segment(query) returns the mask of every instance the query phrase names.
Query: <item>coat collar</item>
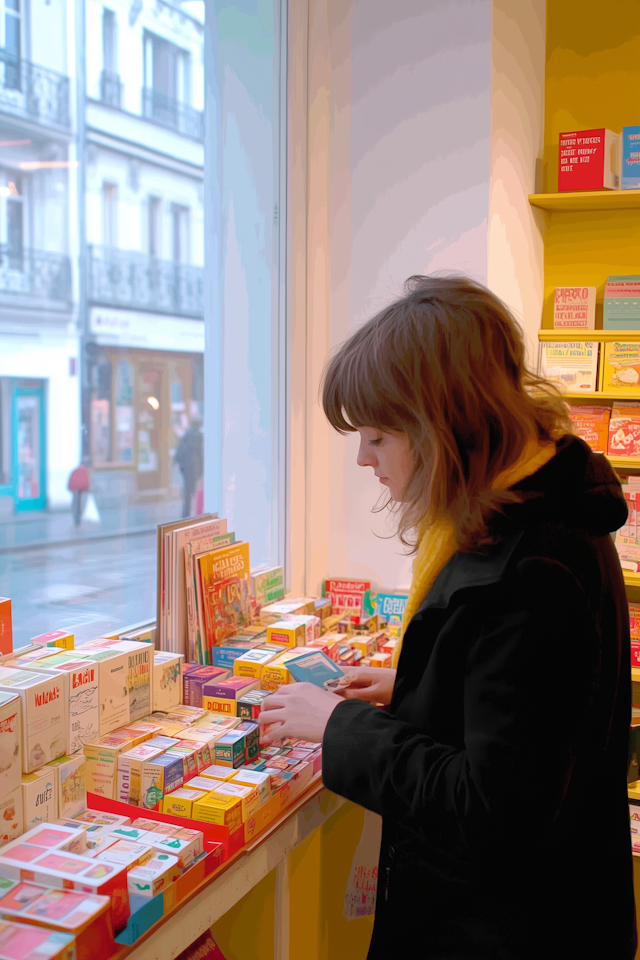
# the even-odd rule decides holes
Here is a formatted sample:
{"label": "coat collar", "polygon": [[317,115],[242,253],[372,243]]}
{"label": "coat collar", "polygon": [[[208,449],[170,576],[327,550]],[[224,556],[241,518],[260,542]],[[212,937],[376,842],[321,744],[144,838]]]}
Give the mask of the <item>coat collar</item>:
{"label": "coat collar", "polygon": [[498,582],[502,579],[509,561],[524,532],[522,528],[516,532],[502,538],[489,553],[456,553],[438,574],[428,594],[416,613],[416,617],[428,609],[433,608],[445,609],[456,592],[470,587],[487,586]]}

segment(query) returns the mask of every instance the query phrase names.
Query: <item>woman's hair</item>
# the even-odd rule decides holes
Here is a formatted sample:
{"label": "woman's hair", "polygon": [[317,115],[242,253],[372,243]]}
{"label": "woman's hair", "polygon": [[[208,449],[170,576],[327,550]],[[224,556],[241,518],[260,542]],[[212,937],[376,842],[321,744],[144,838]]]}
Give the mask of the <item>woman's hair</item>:
{"label": "woman's hair", "polygon": [[553,440],[571,430],[566,407],[556,387],[526,369],[523,333],[506,306],[484,286],[464,277],[412,277],[405,282],[405,295],[362,325],[329,359],[324,375],[322,400],[325,414],[335,429],[344,434],[368,425],[386,432],[401,431],[408,435],[413,457],[413,468],[399,505],[399,533],[403,543],[414,546],[418,530],[424,522],[444,513],[453,521],[460,549],[473,550],[492,541],[488,520],[504,504],[520,500],[515,493],[490,489],[496,477],[519,458],[528,439]]}

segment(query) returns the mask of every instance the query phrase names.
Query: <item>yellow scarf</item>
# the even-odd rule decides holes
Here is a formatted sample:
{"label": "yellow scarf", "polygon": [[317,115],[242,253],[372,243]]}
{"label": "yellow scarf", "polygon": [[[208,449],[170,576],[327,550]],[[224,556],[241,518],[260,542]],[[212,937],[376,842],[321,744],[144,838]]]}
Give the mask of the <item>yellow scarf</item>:
{"label": "yellow scarf", "polygon": [[[457,546],[452,522],[447,518],[443,517],[430,524],[427,534],[420,540],[413,568],[413,578],[403,619],[403,637],[410,620],[419,608],[432,586],[438,574],[457,551]],[[492,485],[492,489],[505,490],[536,472],[553,457],[556,451],[555,443],[549,442],[544,444],[529,439],[518,461],[498,475]],[[396,664],[401,645],[399,642],[395,658]]]}

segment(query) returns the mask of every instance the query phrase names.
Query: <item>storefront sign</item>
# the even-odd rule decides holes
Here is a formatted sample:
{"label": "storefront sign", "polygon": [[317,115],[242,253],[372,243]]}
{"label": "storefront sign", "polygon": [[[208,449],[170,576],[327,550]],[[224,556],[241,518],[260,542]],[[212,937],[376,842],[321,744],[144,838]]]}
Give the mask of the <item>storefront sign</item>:
{"label": "storefront sign", "polygon": [[204,353],[204,321],[171,317],[155,314],[98,307],[91,307],[89,315],[89,329],[98,344],[148,349],[200,353]]}

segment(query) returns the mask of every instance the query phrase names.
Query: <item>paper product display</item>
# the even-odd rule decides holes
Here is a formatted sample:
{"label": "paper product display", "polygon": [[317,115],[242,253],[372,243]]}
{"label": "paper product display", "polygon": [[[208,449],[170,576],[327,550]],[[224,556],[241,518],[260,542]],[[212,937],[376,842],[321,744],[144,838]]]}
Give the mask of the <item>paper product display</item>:
{"label": "paper product display", "polygon": [[595,329],[596,286],[585,286],[583,287],[555,287],[554,302],[553,328]]}
{"label": "paper product display", "polygon": [[24,820],[22,783],[0,796],[0,848],[22,835],[25,829]]}
{"label": "paper product display", "polygon": [[30,830],[38,824],[44,822],[50,822],[58,818],[58,797],[56,783],[56,772],[47,765],[29,774],[24,774],[22,778],[22,799],[25,830]]}
{"label": "paper product display", "polygon": [[178,858],[166,853],[158,853],[142,866],[136,867],[128,872],[128,894],[148,898],[155,896],[181,875],[182,869]]}
{"label": "paper product display", "polygon": [[57,796],[58,817],[63,818],[72,818],[85,812],[87,808],[85,766],[85,759],[84,754],[77,754],[71,757],[62,757],[50,762],[47,766],[54,771],[56,779],[55,787]]}
{"label": "paper product display", "polygon": [[69,752],[73,754],[82,750],[84,744],[99,736],[100,703],[98,681],[98,668],[94,662],[77,657],[74,659],[67,654],[60,656],[54,656],[32,662],[31,669],[35,672],[48,672],[53,676],[58,676],[63,685],[65,701],[68,705]]}
{"label": "paper product display", "polygon": [[0,689],[19,696],[22,704],[22,758],[23,772],[29,773],[51,760],[66,753],[68,741],[67,710],[63,697],[64,690],[58,678],[21,670],[15,670],[0,666]]}
{"label": "paper product display", "polygon": [[540,344],[539,365],[539,372],[541,376],[563,387],[565,391],[579,393],[593,392],[597,389],[599,345],[594,341],[567,341],[559,343],[544,342]]}
{"label": "paper product display", "polygon": [[75,939],[72,934],[36,927],[29,924],[12,921],[0,921],[0,956],[5,960],[76,960]]}
{"label": "paper product display", "polygon": [[181,701],[182,667],[185,657],[181,654],[155,650],[154,654],[153,667],[153,711],[170,711],[172,707],[177,706]]}
{"label": "paper product display", "polygon": [[20,785],[22,770],[22,737],[21,733],[22,723],[21,713],[22,709],[21,699],[16,694],[0,690],[0,798]]}

